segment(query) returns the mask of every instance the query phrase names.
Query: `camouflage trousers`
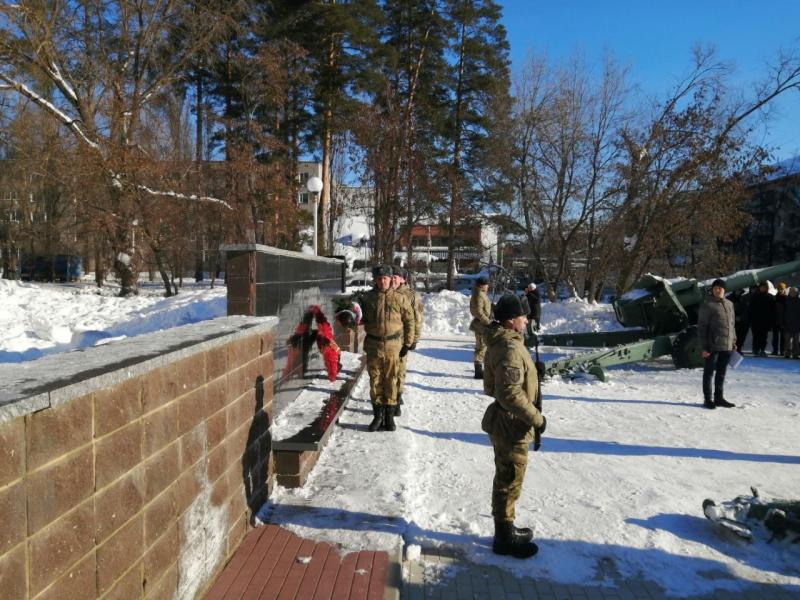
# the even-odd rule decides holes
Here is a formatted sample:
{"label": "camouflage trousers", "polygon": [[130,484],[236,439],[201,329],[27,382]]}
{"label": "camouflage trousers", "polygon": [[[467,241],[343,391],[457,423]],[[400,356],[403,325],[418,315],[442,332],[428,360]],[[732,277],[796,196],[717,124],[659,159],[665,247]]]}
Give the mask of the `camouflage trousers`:
{"label": "camouflage trousers", "polygon": [[502,522],[513,522],[515,517],[515,504],[520,496],[527,465],[529,444],[525,441],[517,441],[513,442],[497,436],[490,436],[494,448],[495,466],[495,473],[492,492],[492,514],[495,521]]}
{"label": "camouflage trousers", "polygon": [[367,369],[370,381],[370,399],[373,404],[384,405],[396,405],[397,401],[398,385],[401,361],[399,354],[402,344],[399,339],[384,342],[367,339],[364,345],[367,361]]}
{"label": "camouflage trousers", "polygon": [[487,345],[483,334],[479,332],[474,333],[476,339],[474,355],[473,356],[473,362],[478,363],[483,363],[484,358],[487,350]]}
{"label": "camouflage trousers", "polygon": [[398,374],[397,383],[397,393],[402,394],[404,390],[406,376],[407,356],[400,359],[399,360]]}

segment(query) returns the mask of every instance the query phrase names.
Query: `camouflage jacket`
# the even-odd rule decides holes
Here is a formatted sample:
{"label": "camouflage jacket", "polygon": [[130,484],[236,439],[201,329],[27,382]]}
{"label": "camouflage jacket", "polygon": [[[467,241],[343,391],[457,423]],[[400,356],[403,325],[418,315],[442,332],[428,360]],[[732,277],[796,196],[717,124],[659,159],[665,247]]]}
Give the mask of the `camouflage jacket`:
{"label": "camouflage jacket", "polygon": [[381,291],[375,288],[362,296],[361,302],[362,314],[362,324],[368,336],[375,336],[383,338],[396,336],[403,345],[410,346],[414,343],[414,330],[415,322],[414,311],[407,298],[395,290]]}
{"label": "camouflage jacket", "polygon": [[414,332],[414,345],[418,342],[421,336],[423,312],[423,306],[419,294],[417,293],[407,285],[404,284],[396,290],[407,298],[413,309],[415,321]]}
{"label": "camouflage jacket", "polygon": [[533,438],[533,428],[541,427],[543,420],[541,413],[534,405],[538,391],[538,382],[536,369],[530,354],[523,344],[523,335],[513,330],[504,328],[498,323],[492,323],[486,333],[488,347],[484,362],[484,373],[483,384],[485,393],[495,399],[484,415],[482,425],[483,430],[490,434],[512,441],[523,441],[530,442]]}
{"label": "camouflage jacket", "polygon": [[476,285],[473,289],[470,301],[470,313],[474,317],[470,325],[470,330],[481,333],[491,322],[491,314],[492,310],[491,303],[486,293],[481,290]]}

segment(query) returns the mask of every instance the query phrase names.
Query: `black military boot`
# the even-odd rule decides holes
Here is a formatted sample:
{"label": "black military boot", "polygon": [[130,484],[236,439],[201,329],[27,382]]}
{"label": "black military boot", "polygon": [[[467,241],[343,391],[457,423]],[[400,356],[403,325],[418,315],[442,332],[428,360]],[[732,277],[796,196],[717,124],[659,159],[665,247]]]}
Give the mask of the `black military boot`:
{"label": "black military boot", "polygon": [[706,397],[703,404],[704,408],[709,409],[714,409],[716,408],[716,404],[710,398]]}
{"label": "black military boot", "polygon": [[476,362],[475,361],[474,366],[475,371],[474,378],[477,379],[483,379],[483,370],[482,363]]}
{"label": "black military boot", "polygon": [[715,407],[721,407],[728,408],[735,407],[735,404],[728,401],[721,397],[716,399],[715,398],[714,403]]}
{"label": "black military boot", "polygon": [[495,521],[495,534],[492,549],[494,553],[501,555],[509,555],[516,558],[528,558],[534,556],[538,551],[538,546],[525,536],[517,533],[512,522],[499,522]]}
{"label": "black military boot", "polygon": [[399,393],[397,397],[397,403],[395,407],[394,414],[395,418],[401,416],[402,412],[401,405],[404,404],[402,396],[402,393]]}
{"label": "black military boot", "polygon": [[513,528],[515,535],[520,539],[526,542],[530,542],[533,537],[533,533],[532,529],[526,527],[518,528],[514,524]]}
{"label": "black military boot", "polygon": [[374,432],[381,428],[383,424],[385,411],[383,405],[373,404],[373,419],[368,427],[369,432]]}
{"label": "black military boot", "polygon": [[396,426],[394,420],[395,413],[394,412],[395,406],[390,405],[385,407],[383,429],[387,431],[396,431]]}

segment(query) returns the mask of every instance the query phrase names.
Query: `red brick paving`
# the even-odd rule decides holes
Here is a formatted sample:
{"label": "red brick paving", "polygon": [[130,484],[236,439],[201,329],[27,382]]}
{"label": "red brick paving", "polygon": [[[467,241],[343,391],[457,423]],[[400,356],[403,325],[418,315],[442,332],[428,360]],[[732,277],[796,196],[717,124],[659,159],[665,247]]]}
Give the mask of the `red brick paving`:
{"label": "red brick paving", "polygon": [[[341,556],[327,543],[303,539],[276,525],[268,525],[254,529],[246,536],[207,594],[204,600],[383,600],[388,572],[389,558],[386,552],[361,551]],[[300,562],[299,557],[312,557],[309,562]]]}

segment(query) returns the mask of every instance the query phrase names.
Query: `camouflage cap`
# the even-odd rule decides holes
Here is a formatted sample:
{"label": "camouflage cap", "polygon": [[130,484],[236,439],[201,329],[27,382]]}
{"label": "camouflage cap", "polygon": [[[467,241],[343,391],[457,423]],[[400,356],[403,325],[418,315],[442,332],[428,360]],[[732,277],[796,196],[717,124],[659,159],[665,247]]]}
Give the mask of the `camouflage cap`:
{"label": "camouflage cap", "polygon": [[390,265],[384,264],[373,266],[372,273],[373,280],[379,278],[377,277],[386,276],[391,277],[393,274],[393,267]]}

